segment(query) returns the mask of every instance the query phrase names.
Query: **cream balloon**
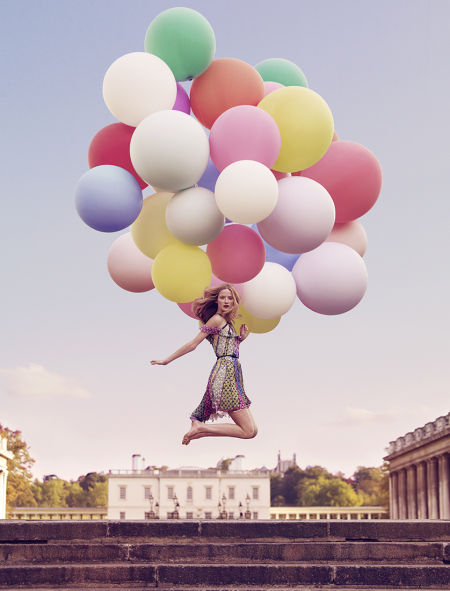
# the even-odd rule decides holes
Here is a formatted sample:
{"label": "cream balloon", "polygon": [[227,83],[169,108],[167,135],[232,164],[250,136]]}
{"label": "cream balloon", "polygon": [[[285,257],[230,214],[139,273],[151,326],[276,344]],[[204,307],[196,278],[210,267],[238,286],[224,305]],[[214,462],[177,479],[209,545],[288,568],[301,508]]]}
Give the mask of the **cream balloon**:
{"label": "cream balloon", "polygon": [[357,219],[343,224],[335,224],[332,230],[325,242],[336,242],[346,244],[355,250],[361,257],[364,256],[367,246],[367,235],[363,226]]}
{"label": "cream balloon", "polygon": [[103,98],[110,112],[120,121],[130,126],[136,127],[142,120],[152,113],[166,109],[172,109],[176,99],[177,91],[176,81],[172,72],[167,64],[157,56],[144,52],[132,52],[124,55],[112,63],[105,74],[103,84]]}
{"label": "cream balloon", "polygon": [[153,260],[145,255],[138,249],[133,240],[129,232],[119,236],[113,243],[108,251],[107,264],[109,273],[114,282],[125,290],[136,293],[150,291],[154,286],[151,275]]}
{"label": "cream balloon", "polygon": [[241,224],[251,224],[259,222],[268,216],[276,206],[278,197],[278,185],[272,171],[260,162],[249,160],[241,160],[231,164],[222,171],[217,180],[215,187],[215,199],[220,210],[228,219]]}
{"label": "cream balloon", "polygon": [[200,124],[191,116],[175,110],[158,111],[145,118],[137,127],[131,139],[130,146],[130,155],[132,163],[139,176],[152,186],[168,191],[176,192],[190,187],[196,184],[203,174],[209,161],[209,143],[207,135]]}
{"label": "cream balloon", "polygon": [[165,216],[168,229],[177,239],[186,244],[193,245],[204,245],[215,239],[223,230],[225,221],[224,217],[218,208],[212,192],[205,188],[199,187],[193,187],[179,192],[172,197],[167,206]]}
{"label": "cream balloon", "polygon": [[296,285],[291,273],[284,267],[276,263],[266,262],[258,275],[242,285],[242,305],[249,313],[258,318],[265,319],[277,318],[288,312],[294,302],[296,294]]}
{"label": "cream balloon", "polygon": [[136,220],[130,227],[132,238],[139,250],[147,256],[151,258],[155,258],[159,251],[169,245],[179,241],[170,233],[165,221],[165,213],[167,205],[172,197],[172,193],[164,192],[159,192],[151,195],[144,199],[142,209],[140,214]]}

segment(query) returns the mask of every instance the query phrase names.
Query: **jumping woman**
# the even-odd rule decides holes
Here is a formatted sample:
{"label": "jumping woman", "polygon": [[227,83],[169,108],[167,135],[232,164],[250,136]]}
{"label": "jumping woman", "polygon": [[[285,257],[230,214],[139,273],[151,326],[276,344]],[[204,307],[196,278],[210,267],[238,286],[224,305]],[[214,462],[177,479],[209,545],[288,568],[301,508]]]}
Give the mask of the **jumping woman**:
{"label": "jumping woman", "polygon": [[[166,365],[176,359],[194,350],[206,338],[213,347],[217,360],[210,374],[205,393],[200,403],[191,415],[192,426],[184,436],[182,442],[186,446],[194,439],[215,436],[224,436],[248,439],[255,437],[257,433],[257,427],[249,409],[251,402],[245,394],[241,366],[239,360],[239,345],[248,335],[248,327],[242,323],[239,336],[234,329],[233,320],[237,319],[240,296],[232,285],[223,284],[205,289],[204,296],[194,301],[192,308],[194,314],[203,324],[198,335],[165,359],[151,361],[151,365]],[[236,424],[205,424],[209,419],[213,420],[226,415],[227,413]]]}

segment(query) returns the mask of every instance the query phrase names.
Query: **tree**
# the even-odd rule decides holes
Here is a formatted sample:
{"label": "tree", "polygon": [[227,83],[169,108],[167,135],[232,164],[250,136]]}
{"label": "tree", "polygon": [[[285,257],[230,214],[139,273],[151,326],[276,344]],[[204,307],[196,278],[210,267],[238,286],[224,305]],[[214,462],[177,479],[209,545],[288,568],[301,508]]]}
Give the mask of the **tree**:
{"label": "tree", "polygon": [[335,477],[330,478],[324,475],[322,475],[315,479],[311,478],[307,478],[298,484],[298,498],[300,505],[307,506],[356,506],[361,504],[360,499],[352,486],[348,484],[339,478]]}
{"label": "tree", "polygon": [[107,505],[107,475],[92,472],[78,479],[80,487],[84,490],[84,501],[82,506],[89,507],[103,507]]}
{"label": "tree", "polygon": [[369,467],[359,466],[352,477],[352,481],[355,491],[362,497],[364,505],[377,505],[388,506],[389,500],[389,477],[388,464],[386,463],[380,467]]}
{"label": "tree", "polygon": [[12,430],[0,424],[0,436],[6,437],[7,441],[8,450],[12,452],[13,458],[8,461],[8,471],[6,504],[8,509],[18,506],[36,506],[36,502],[33,495],[31,485],[32,474],[31,469],[35,461],[31,456],[27,443],[22,440],[22,432],[17,430]]}

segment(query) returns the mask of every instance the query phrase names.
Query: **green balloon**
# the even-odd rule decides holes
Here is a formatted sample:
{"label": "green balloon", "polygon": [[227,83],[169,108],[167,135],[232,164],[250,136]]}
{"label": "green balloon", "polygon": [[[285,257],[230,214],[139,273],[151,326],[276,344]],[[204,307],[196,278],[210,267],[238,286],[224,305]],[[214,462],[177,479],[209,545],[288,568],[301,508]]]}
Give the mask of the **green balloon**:
{"label": "green balloon", "polygon": [[268,81],[277,82],[286,86],[297,86],[308,87],[307,80],[302,70],[294,63],[286,59],[280,58],[272,58],[260,62],[254,67],[260,74],[264,81]]}
{"label": "green balloon", "polygon": [[196,11],[186,7],[175,7],[162,12],[151,22],[147,30],[145,40],[145,50],[161,58],[171,69],[177,81],[188,80],[199,76],[207,69],[213,59],[216,45],[214,31],[206,18]]}

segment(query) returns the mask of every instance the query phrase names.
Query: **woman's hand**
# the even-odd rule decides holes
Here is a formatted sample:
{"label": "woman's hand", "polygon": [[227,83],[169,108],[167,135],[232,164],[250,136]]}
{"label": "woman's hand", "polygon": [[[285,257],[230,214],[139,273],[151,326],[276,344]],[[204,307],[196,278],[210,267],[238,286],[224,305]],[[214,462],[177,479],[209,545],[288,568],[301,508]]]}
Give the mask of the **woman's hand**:
{"label": "woman's hand", "polygon": [[167,365],[168,363],[168,361],[166,360],[152,360],[151,363],[151,365]]}
{"label": "woman's hand", "polygon": [[246,324],[242,324],[240,328],[240,336],[243,341],[248,336],[249,332],[249,330]]}

